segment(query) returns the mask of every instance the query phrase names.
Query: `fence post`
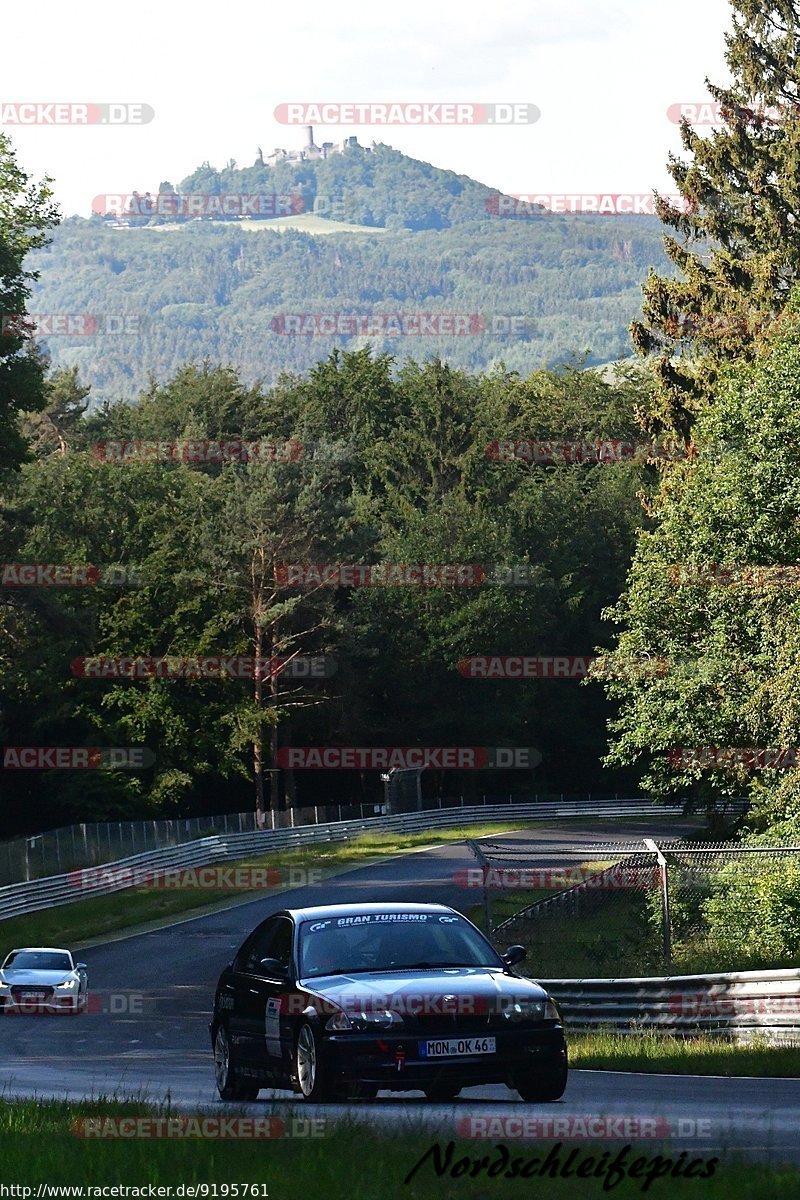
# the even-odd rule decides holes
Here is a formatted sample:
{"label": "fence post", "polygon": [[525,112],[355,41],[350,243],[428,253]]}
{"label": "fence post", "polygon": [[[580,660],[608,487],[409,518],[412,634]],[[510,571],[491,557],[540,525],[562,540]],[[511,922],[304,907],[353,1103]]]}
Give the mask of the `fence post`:
{"label": "fence post", "polygon": [[484,917],[487,937],[491,937],[492,933],[492,923],[491,908],[489,892],[487,885],[487,869],[488,861],[478,843],[473,840],[468,840],[467,845],[470,850],[478,861],[481,867],[483,879],[483,897]]}
{"label": "fence post", "polygon": [[644,841],[647,846],[656,856],[660,871],[662,906],[663,955],[665,968],[668,972],[671,967],[671,924],[670,920],[668,866],[667,860],[653,839],[645,838]]}

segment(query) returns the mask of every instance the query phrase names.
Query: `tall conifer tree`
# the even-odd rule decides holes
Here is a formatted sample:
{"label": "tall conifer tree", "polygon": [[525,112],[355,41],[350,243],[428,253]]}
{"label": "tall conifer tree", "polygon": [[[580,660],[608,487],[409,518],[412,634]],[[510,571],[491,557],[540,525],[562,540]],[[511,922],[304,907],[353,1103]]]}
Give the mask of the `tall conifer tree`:
{"label": "tall conifer tree", "polygon": [[664,237],[667,254],[680,271],[678,277],[664,277],[652,271],[644,287],[643,315],[630,328],[638,352],[652,358],[659,384],[647,421],[654,431],[669,429],[688,437],[696,410],[706,401],[722,360],[751,357],[760,339],[767,336],[800,274],[800,61],[798,57],[799,0],[731,0],[734,28],[726,36],[726,58],[733,80],[728,88],[705,83],[718,106],[722,125],[706,136],[682,118],[681,135],[688,160],[670,155],[669,170],[685,203],[677,206],[658,196],[658,215],[676,234]]}

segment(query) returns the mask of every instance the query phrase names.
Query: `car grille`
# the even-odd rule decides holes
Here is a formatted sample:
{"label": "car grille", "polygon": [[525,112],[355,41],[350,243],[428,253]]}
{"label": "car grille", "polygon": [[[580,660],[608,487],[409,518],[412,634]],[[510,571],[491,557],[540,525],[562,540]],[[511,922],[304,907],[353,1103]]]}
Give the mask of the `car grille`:
{"label": "car grille", "polygon": [[16,1002],[28,1001],[31,1002],[47,1002],[51,1000],[53,995],[53,988],[40,986],[19,986],[12,986],[10,990],[12,999]]}
{"label": "car grille", "polygon": [[[501,1013],[491,1013],[487,1012],[482,1014],[448,1013],[439,1014],[431,1013],[418,1014],[413,1020],[415,1030],[426,1037],[440,1035],[453,1036],[456,1032],[460,1035],[481,1035],[490,1031],[508,1027],[508,1022]],[[407,1017],[406,1024],[410,1023]]]}

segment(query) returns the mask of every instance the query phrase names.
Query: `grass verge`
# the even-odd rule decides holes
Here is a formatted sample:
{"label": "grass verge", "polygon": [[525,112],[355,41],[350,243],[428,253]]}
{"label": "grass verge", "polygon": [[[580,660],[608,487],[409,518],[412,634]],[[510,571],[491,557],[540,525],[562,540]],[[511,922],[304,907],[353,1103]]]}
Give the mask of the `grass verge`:
{"label": "grass verge", "polygon": [[682,1038],[651,1032],[624,1034],[608,1032],[568,1034],[570,1065],[576,1069],[614,1070],[624,1072],[712,1075],[719,1076],[800,1077],[800,1046],[771,1045],[762,1039],[743,1045],[738,1045],[718,1037],[704,1036]]}
{"label": "grass verge", "polygon": [[[301,1196],[324,1196],[326,1200],[411,1200],[502,1197],[541,1194],[552,1200],[606,1195],[607,1176],[593,1174],[607,1150],[606,1166],[622,1152],[625,1167],[645,1160],[636,1177],[623,1177],[613,1188],[613,1194],[624,1199],[641,1195],[655,1160],[668,1164],[666,1177],[656,1178],[645,1194],[667,1198],[674,1196],[676,1177],[689,1195],[711,1200],[738,1200],[743,1194],[755,1200],[797,1196],[800,1185],[800,1170],[714,1161],[707,1151],[689,1179],[671,1174],[678,1164],[683,1171],[696,1161],[691,1155],[680,1159],[678,1150],[642,1143],[636,1146],[506,1143],[507,1167],[488,1178],[488,1167],[503,1161],[497,1142],[457,1140],[449,1152],[449,1135],[411,1130],[384,1136],[364,1122],[325,1127],[317,1137],[279,1137],[271,1140],[159,1139],[137,1137],[84,1139],[72,1132],[73,1123],[83,1118],[169,1116],[138,1102],[90,1101],[79,1103],[21,1101],[0,1104],[0,1156],[3,1184],[34,1189],[41,1183],[89,1188],[124,1182],[129,1188],[205,1184],[229,1185],[228,1190],[206,1191],[206,1196],[243,1196],[243,1184],[259,1184],[258,1196],[278,1200]],[[526,1175],[509,1178],[506,1172],[516,1158],[523,1167],[536,1157],[540,1160]],[[440,1147],[440,1174],[431,1153],[406,1184],[405,1179],[436,1142]],[[536,1173],[550,1154],[551,1169],[543,1175]],[[560,1177],[572,1154],[571,1177]],[[588,1164],[582,1178],[574,1177],[580,1164]],[[290,1118],[282,1111],[281,1118],[290,1129]],[[15,1192],[23,1200],[36,1193]],[[473,1177],[472,1165],[484,1161]]]}

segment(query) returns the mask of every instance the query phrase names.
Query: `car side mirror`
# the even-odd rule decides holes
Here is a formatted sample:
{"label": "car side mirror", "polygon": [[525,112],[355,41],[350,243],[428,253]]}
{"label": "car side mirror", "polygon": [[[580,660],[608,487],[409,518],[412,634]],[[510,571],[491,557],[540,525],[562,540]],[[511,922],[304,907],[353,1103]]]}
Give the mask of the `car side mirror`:
{"label": "car side mirror", "polygon": [[268,957],[260,960],[260,965],[261,973],[281,978],[287,978],[289,972],[285,965],[275,958]]}
{"label": "car side mirror", "polygon": [[510,946],[507,950],[501,957],[507,966],[513,966],[527,957],[527,951],[525,947],[519,944]]}

